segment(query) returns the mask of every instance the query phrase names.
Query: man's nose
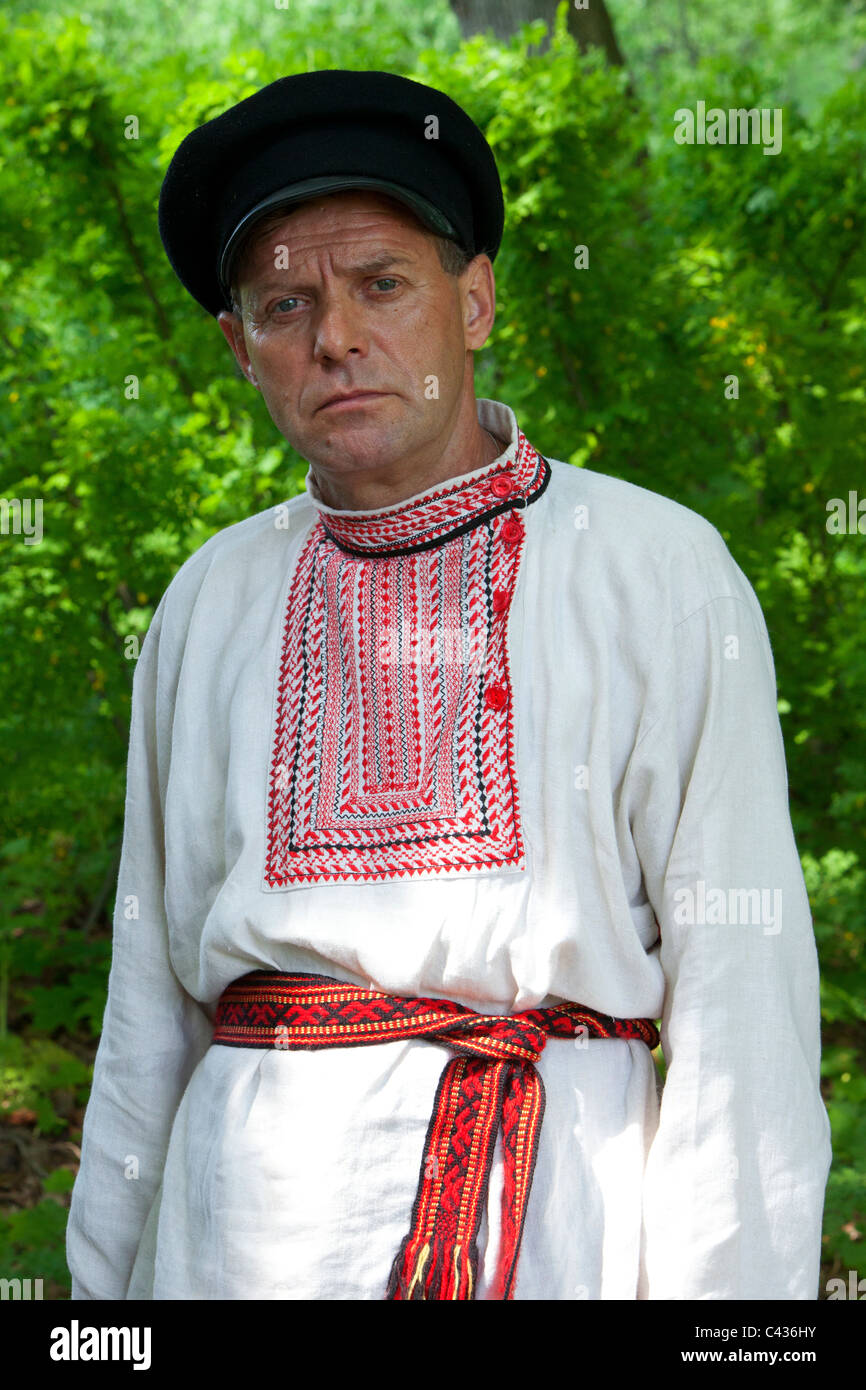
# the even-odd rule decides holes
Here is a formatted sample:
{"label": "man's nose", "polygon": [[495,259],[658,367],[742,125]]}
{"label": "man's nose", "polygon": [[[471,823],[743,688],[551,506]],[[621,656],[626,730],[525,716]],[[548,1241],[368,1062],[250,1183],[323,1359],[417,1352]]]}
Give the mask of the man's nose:
{"label": "man's nose", "polygon": [[320,300],[314,319],[314,355],[317,360],[341,360],[351,352],[364,352],[365,340],[361,309],[348,294],[328,291]]}

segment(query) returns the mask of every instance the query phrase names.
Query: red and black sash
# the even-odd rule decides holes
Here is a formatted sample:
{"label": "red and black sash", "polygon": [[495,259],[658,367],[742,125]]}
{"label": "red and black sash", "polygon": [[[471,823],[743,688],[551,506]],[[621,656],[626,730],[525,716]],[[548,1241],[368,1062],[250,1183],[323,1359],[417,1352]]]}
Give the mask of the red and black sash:
{"label": "red and black sash", "polygon": [[479,1014],[450,1000],[400,997],[311,974],[284,974],[261,970],[245,975],[226,988],[217,1005],[213,1042],[230,1046],[297,1050],[374,1044],[419,1036],[457,1053],[443,1069],[426,1138],[410,1228],[395,1258],[385,1296],[389,1300],[426,1299],[474,1299],[477,1280],[477,1234],[484,1208],[497,1132],[502,1129],[504,1164],[501,1253],[493,1293],[494,1299],[513,1299],[518,1258],[545,1105],[544,1086],[535,1066],[549,1036],[636,1039],[655,1049],[660,1039],[654,1023],[647,1019],[617,1019],[572,1003],[505,1016]]}

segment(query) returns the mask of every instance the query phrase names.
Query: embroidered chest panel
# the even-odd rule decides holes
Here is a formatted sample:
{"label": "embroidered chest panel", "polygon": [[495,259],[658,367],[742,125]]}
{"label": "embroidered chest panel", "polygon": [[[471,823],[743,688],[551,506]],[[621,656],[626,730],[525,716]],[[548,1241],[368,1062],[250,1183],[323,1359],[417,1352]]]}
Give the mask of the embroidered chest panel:
{"label": "embroidered chest panel", "polygon": [[387,518],[387,553],[382,552],[383,533],[349,513],[337,529],[332,514],[319,520],[307,539],[291,578],[283,629],[268,796],[264,886],[270,890],[318,882],[372,882],[435,874],[525,867],[515,761],[513,701],[507,651],[507,622],[525,539],[525,525],[516,509],[540,494],[549,479],[549,465],[525,445],[520,496],[512,464],[507,478],[486,475],[475,503],[464,487],[422,506]]}

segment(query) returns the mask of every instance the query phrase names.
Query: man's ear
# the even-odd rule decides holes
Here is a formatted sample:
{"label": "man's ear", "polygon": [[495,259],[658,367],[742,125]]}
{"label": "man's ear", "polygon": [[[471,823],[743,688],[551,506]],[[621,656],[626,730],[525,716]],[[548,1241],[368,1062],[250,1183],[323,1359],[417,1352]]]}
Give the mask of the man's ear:
{"label": "man's ear", "polygon": [[243,328],[242,317],[236,312],[224,310],[217,317],[217,321],[234,355],[244,377],[249,380],[256,389],[260,389],[248,355]]}
{"label": "man's ear", "polygon": [[487,340],[494,324],[496,303],[494,274],[492,264],[486,254],[479,254],[465,269],[466,282],[462,289],[464,312],[464,336],[467,349],[478,350]]}

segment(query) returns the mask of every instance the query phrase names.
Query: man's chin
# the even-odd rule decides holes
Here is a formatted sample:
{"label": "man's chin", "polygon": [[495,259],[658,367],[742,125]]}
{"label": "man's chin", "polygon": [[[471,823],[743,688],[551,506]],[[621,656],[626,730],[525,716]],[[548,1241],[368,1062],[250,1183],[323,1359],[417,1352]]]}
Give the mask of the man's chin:
{"label": "man's chin", "polygon": [[[373,412],[345,412],[342,418],[319,423],[314,416],[313,427],[305,434],[304,449],[298,450],[312,462],[320,461],[332,468],[361,469],[365,467],[380,467],[390,461],[396,461],[403,457],[412,444],[394,421],[375,418]],[[384,416],[384,409],[376,415]]]}

